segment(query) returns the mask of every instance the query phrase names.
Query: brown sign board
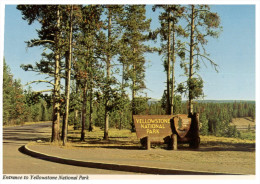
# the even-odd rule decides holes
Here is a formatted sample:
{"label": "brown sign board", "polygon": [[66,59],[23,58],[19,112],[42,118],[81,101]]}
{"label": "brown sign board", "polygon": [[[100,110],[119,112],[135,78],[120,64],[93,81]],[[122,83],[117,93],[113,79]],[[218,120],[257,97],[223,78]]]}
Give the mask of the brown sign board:
{"label": "brown sign board", "polygon": [[188,118],[188,116],[184,114],[179,114],[181,115],[134,115],[133,117],[136,130],[137,138],[141,139],[148,136],[152,139],[162,139],[173,134],[173,130],[172,129],[174,124],[174,126],[176,131],[180,137],[184,137],[187,133],[189,131],[191,122],[191,118]]}

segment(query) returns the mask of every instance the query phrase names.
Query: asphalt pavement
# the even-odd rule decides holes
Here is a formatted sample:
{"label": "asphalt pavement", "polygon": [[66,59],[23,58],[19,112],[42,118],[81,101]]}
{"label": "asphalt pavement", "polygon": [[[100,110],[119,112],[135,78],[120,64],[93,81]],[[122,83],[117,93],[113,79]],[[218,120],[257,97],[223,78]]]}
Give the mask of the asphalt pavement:
{"label": "asphalt pavement", "polygon": [[93,168],[73,166],[74,165],[66,165],[35,158],[25,154],[19,151],[21,148],[23,146],[30,142],[33,142],[40,139],[45,140],[49,139],[51,134],[51,123],[39,123],[41,124],[36,124],[21,126],[9,127],[3,128],[3,174],[97,174],[101,175],[105,174],[113,174],[120,175],[133,174],[132,172],[112,171],[110,170]]}

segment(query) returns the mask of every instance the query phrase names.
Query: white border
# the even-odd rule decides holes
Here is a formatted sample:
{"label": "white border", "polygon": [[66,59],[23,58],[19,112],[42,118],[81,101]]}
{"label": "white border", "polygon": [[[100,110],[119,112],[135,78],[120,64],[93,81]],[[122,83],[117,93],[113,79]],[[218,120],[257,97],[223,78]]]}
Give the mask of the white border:
{"label": "white border", "polygon": [[256,7],[256,14],[255,18],[256,24],[256,36],[255,34],[256,48],[255,52],[256,54],[255,66],[256,82],[255,86],[256,86],[256,124],[258,124],[256,127],[256,174],[258,183],[260,183],[260,167],[259,162],[260,164],[259,151],[260,147],[259,146],[259,142],[260,138],[259,134],[260,130],[259,125],[259,92],[260,94],[259,87],[259,83],[260,75],[259,71],[260,67],[259,63],[260,59],[259,55],[260,49],[260,35],[259,37],[260,29],[260,22],[259,24],[260,18],[260,2],[258,1],[257,0]]}
{"label": "white border", "polygon": [[97,0],[93,1],[89,0],[2,0],[0,1],[4,4],[253,4],[257,4],[259,0],[140,0]]}
{"label": "white border", "polygon": [[[256,5],[256,56],[256,67],[255,71],[256,75],[256,124],[258,124],[259,120],[258,114],[259,110],[258,104],[259,100],[259,80],[260,76],[259,69],[259,60],[260,62],[259,51],[260,50],[259,43],[260,39],[259,35],[260,31],[259,27],[260,15],[260,0],[169,0],[165,1],[155,0],[142,0],[144,1],[136,0],[119,0],[121,1],[113,0],[98,0],[94,1],[86,0],[29,0],[1,0],[0,3],[0,61],[1,59],[0,66],[0,84],[1,88],[0,93],[0,111],[1,123],[0,127],[1,141],[0,147],[1,151],[0,177],[0,182],[11,183],[15,181],[2,181],[3,166],[2,149],[2,92],[3,60],[2,62],[4,47],[4,25],[5,5],[8,4],[72,4],[70,3],[77,4],[173,4],[171,3],[178,4],[221,4],[225,5],[230,4]],[[219,184],[220,181],[225,181],[225,180],[229,183],[243,184],[246,182],[247,184],[252,183],[260,183],[260,179],[259,172],[260,174],[259,162],[260,164],[259,155],[259,124],[255,127],[257,132],[256,137],[256,179],[249,179],[245,177],[236,177],[238,178],[230,177],[230,179],[224,177],[221,179],[214,177],[205,177],[208,179],[202,180],[195,180],[199,178],[195,176],[193,179],[189,176],[164,177],[163,183],[173,183],[172,178],[179,183],[210,183],[215,183]],[[133,175],[131,176],[101,175],[108,179],[114,178],[115,179],[136,179],[140,180],[143,177]],[[159,177],[152,176],[152,178],[148,175],[143,178],[152,183],[158,182]],[[113,181],[113,183],[121,183],[121,181]],[[94,175],[97,179],[102,176]],[[46,183],[46,181],[40,181],[40,183]],[[24,183],[28,183],[28,181],[23,181]],[[57,181],[52,182],[57,184]],[[70,183],[70,181],[64,181]],[[183,179],[180,178],[187,178]]]}
{"label": "white border", "polygon": [[[4,43],[4,19],[5,11],[4,6],[5,6],[4,2],[1,1],[0,4],[0,136],[1,134],[0,141],[0,157],[1,155],[0,162],[1,160],[0,171],[2,175],[3,171],[3,155],[2,157],[3,149],[3,138],[2,134],[3,120],[3,99],[2,95],[3,79],[3,61]],[[3,178],[0,178],[0,182],[2,179]]]}

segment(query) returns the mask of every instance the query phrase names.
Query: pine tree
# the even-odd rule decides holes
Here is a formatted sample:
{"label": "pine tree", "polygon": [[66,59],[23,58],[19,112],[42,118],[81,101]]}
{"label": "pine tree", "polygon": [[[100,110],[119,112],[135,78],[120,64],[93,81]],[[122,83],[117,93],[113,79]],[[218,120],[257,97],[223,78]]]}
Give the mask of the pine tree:
{"label": "pine tree", "polygon": [[121,28],[120,23],[122,18],[121,15],[123,12],[123,6],[121,5],[106,5],[104,6],[105,14],[107,18],[104,23],[104,31],[107,31],[107,34],[103,34],[103,40],[102,38],[100,43],[102,42],[103,46],[100,44],[100,47],[104,49],[102,50],[103,54],[103,60],[106,66],[106,72],[105,85],[103,89],[104,97],[104,101],[105,111],[104,116],[105,122],[104,135],[104,139],[108,141],[109,119],[109,115],[112,111],[114,105],[112,99],[110,98],[114,98],[114,94],[120,89],[116,89],[115,86],[117,83],[116,79],[115,79],[111,70],[113,69],[112,65],[113,59],[119,52],[119,48],[118,50],[120,32]]}
{"label": "pine tree", "polygon": [[92,129],[92,110],[93,88],[98,85],[93,86],[95,83],[100,84],[100,81],[103,77],[102,66],[98,60],[100,54],[100,50],[98,46],[98,40],[100,35],[102,24],[101,18],[102,10],[102,5],[88,5],[81,8],[81,14],[82,12],[81,18],[79,21],[79,30],[76,36],[76,41],[78,44],[74,47],[75,53],[75,61],[73,64],[74,72],[74,77],[77,82],[79,89],[81,89],[82,98],[81,119],[81,141],[84,141],[85,137],[85,128],[87,108],[87,99],[89,95],[90,113],[89,117],[90,125],[89,130]]}
{"label": "pine tree", "polygon": [[[31,65],[23,65],[22,67],[27,71],[34,71],[38,72],[47,73],[54,78],[53,89],[53,103],[52,134],[51,141],[59,141],[59,129],[61,101],[60,92],[61,68],[62,34],[61,5],[18,5],[17,9],[21,11],[23,16],[23,19],[28,21],[28,24],[31,25],[34,21],[38,21],[41,25],[41,29],[38,32],[38,39],[33,39],[27,42],[28,47],[43,46],[53,52],[49,54],[43,53],[43,56],[47,58],[47,61],[41,61],[40,63],[36,63],[36,68]],[[39,82],[46,82],[51,83],[50,81],[36,81]],[[55,66],[52,68],[48,67],[50,66]]]}
{"label": "pine tree", "polygon": [[198,71],[201,66],[201,62],[208,61],[215,69],[217,72],[217,65],[214,61],[210,59],[205,46],[208,42],[208,37],[217,38],[221,30],[220,21],[218,14],[210,11],[210,7],[206,5],[190,5],[189,12],[187,18],[189,30],[190,31],[189,36],[189,46],[188,44],[189,49],[184,49],[189,51],[189,62],[188,67],[184,62],[180,65],[185,69],[185,73],[188,75],[187,86],[186,88],[182,83],[178,86],[178,91],[183,92],[188,92],[188,113],[193,115],[193,100],[203,95],[203,79],[199,76]]}
{"label": "pine tree", "polygon": [[201,113],[200,116],[200,121],[201,125],[200,132],[201,135],[208,135],[208,128],[209,130],[208,121],[206,115],[206,113]]}
{"label": "pine tree", "polygon": [[13,77],[11,73],[10,69],[7,65],[5,61],[5,59],[3,59],[3,125],[7,125],[11,119],[11,114],[12,106],[11,102],[12,98],[13,82]]}
{"label": "pine tree", "polygon": [[154,12],[158,8],[163,10],[160,15],[159,19],[161,27],[156,30],[152,36],[154,40],[157,34],[160,34],[161,42],[161,47],[159,50],[159,54],[163,54],[167,57],[164,61],[164,66],[167,78],[166,81],[166,91],[165,96],[166,100],[165,104],[166,114],[172,114],[176,113],[176,109],[174,109],[175,103],[174,99],[178,97],[175,96],[175,69],[176,55],[179,55],[182,60],[182,54],[183,52],[181,48],[179,48],[182,44],[181,40],[178,40],[176,36],[177,34],[180,36],[186,36],[185,32],[182,28],[178,23],[180,19],[183,15],[185,8],[179,5],[156,5],[152,7]]}
{"label": "pine tree", "polygon": [[[127,82],[131,81],[130,87],[132,94],[132,107],[131,109],[132,115],[135,115],[136,109],[136,95],[142,90],[146,88],[144,83],[145,73],[145,65],[144,67],[145,61],[144,53],[150,51],[150,48],[143,43],[149,39],[148,33],[150,30],[150,24],[151,20],[149,19],[147,20],[145,15],[146,11],[145,9],[145,5],[125,5],[125,12],[124,19],[121,24],[123,27],[124,32],[122,38],[122,42],[123,46],[120,46],[124,49],[121,53],[125,54],[121,57],[122,61],[126,66],[126,72],[124,73],[126,81]],[[134,130],[134,125],[132,120],[132,130]]]}
{"label": "pine tree", "polygon": [[67,131],[69,116],[70,95],[70,91],[71,73],[72,53],[72,43],[73,25],[73,9],[74,9],[73,5],[70,5],[69,22],[69,39],[68,50],[66,60],[66,69],[65,88],[65,94],[66,98],[65,103],[66,103],[65,116],[65,122],[63,126],[63,146],[65,146],[67,141]]}
{"label": "pine tree", "polygon": [[23,94],[23,90],[20,79],[13,79],[13,75],[11,73],[10,69],[6,63],[4,58],[3,75],[3,125],[14,124],[19,124],[23,123],[26,117],[26,110],[25,97]]}

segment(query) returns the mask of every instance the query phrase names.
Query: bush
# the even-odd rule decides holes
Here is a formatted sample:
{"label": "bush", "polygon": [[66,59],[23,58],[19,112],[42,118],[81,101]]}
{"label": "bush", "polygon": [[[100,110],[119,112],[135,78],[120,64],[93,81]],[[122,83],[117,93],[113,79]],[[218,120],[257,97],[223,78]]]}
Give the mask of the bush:
{"label": "bush", "polygon": [[201,125],[200,130],[200,134],[203,135],[208,135],[209,129],[208,121],[206,117],[206,114],[204,113],[202,113],[200,117],[200,127]]}
{"label": "bush", "polygon": [[229,125],[227,129],[226,137],[230,137],[239,138],[241,137],[241,133],[237,130],[236,126]]}

